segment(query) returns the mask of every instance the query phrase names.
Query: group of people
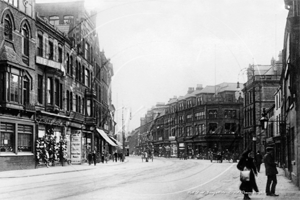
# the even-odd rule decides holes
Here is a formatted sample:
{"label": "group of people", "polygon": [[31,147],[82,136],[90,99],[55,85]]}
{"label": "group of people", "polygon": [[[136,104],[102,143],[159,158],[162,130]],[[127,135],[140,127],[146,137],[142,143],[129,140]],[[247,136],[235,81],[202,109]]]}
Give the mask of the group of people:
{"label": "group of people", "polygon": [[[265,191],[267,196],[279,196],[279,195],[275,193],[277,183],[277,179],[276,174],[278,174],[273,154],[273,148],[271,147],[267,147],[267,151],[265,155],[263,157],[259,151],[258,151],[256,155],[256,160],[254,161],[253,155],[251,149],[245,151],[242,155],[237,165],[237,167],[241,172],[241,183],[239,188],[244,195],[244,199],[250,199],[249,195],[252,194],[253,190],[256,192],[259,192],[259,190],[256,183],[255,178],[260,171],[260,166],[263,162],[265,165],[265,173],[267,177],[267,181]],[[246,181],[242,176],[242,171],[250,171],[248,179]]]}

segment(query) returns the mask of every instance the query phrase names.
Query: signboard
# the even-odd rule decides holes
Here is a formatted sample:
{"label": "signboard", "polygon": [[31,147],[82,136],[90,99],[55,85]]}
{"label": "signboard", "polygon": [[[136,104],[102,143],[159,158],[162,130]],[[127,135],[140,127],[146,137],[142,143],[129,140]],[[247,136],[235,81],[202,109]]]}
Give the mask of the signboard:
{"label": "signboard", "polygon": [[81,164],[81,133],[82,135],[81,130],[76,130],[78,131],[73,132],[71,136],[71,160],[72,164]]}
{"label": "signboard", "polygon": [[184,148],[185,147],[185,143],[179,143],[179,148]]}

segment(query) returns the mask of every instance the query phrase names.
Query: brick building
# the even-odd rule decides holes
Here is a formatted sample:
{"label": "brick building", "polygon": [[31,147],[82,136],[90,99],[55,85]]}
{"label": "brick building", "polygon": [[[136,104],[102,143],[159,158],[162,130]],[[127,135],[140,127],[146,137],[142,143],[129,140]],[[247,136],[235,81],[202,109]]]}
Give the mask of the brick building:
{"label": "brick building", "polygon": [[[242,111],[242,95],[237,87],[237,83],[223,83],[215,86],[208,86],[204,88],[199,84],[196,89],[190,88],[185,96],[171,98],[166,105],[165,110],[161,115],[156,116],[152,114],[148,121],[141,123],[140,128],[146,127],[144,132],[140,132],[140,149],[148,145],[153,145],[155,156],[177,157],[183,153],[191,157],[202,156],[207,158],[208,151],[219,152],[226,152],[227,150],[232,153],[241,151],[241,141]],[[147,118],[148,113],[144,119]]]}
{"label": "brick building", "polygon": [[[114,133],[115,122],[113,121],[114,111],[111,96],[111,78],[114,74],[112,65],[103,52],[100,51],[98,36],[96,32],[96,13],[88,12],[84,7],[84,0],[70,3],[57,3],[35,4],[35,1],[0,1],[1,22],[0,27],[0,40],[1,44],[0,51],[0,92],[0,136],[1,140],[0,147],[0,170],[31,168],[35,167],[36,162],[46,145],[54,143],[47,150],[50,155],[48,159],[55,161],[66,159],[79,164],[86,161],[87,153],[96,150],[99,159],[103,151],[111,152],[117,144],[111,138]],[[58,159],[58,152],[64,148],[62,157]],[[48,137],[49,141],[42,140]]]}

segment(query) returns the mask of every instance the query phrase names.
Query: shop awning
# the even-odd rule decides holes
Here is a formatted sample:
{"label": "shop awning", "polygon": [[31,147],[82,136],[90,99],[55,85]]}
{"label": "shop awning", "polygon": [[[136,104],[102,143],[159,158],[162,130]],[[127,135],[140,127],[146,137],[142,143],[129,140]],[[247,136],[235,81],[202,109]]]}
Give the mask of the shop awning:
{"label": "shop awning", "polygon": [[114,143],[106,133],[102,130],[97,128],[97,132],[103,137],[103,140],[104,138],[107,142],[108,143],[112,146],[116,146],[118,145]]}
{"label": "shop awning", "polygon": [[118,147],[119,146],[122,147],[122,143],[121,143],[114,138],[112,137],[109,138],[116,143]]}

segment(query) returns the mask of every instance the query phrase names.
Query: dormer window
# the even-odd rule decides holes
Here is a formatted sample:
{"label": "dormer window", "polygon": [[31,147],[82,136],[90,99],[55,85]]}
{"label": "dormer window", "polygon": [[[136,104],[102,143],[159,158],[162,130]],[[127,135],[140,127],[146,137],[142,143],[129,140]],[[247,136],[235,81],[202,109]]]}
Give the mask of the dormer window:
{"label": "dormer window", "polygon": [[59,17],[57,16],[52,16],[49,18],[50,24],[55,25],[59,25]]}

